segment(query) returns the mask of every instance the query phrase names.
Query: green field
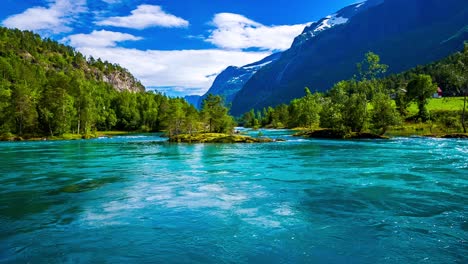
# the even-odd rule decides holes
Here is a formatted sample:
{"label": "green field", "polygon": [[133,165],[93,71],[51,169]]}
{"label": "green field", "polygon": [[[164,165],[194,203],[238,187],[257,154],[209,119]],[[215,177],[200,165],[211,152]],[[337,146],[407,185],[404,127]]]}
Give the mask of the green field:
{"label": "green field", "polygon": [[[393,127],[385,134],[391,136],[432,135],[441,135],[453,133],[458,133],[462,132],[461,123],[456,127],[447,127],[446,125],[442,124],[440,120],[435,120],[437,121],[424,123],[418,122],[406,122],[398,126]],[[463,97],[447,97],[445,98],[430,98],[427,107],[430,113],[445,112],[455,112],[450,116],[454,116],[455,120],[459,120],[459,114],[463,107]],[[409,116],[416,116],[418,112],[418,108],[415,102],[409,106]]]}
{"label": "green field", "polygon": [[[464,98],[462,97],[447,97],[443,98],[431,98],[426,108],[430,111],[461,111],[463,108],[463,102]],[[417,114],[418,110],[416,103],[412,103],[408,109],[411,115]]]}

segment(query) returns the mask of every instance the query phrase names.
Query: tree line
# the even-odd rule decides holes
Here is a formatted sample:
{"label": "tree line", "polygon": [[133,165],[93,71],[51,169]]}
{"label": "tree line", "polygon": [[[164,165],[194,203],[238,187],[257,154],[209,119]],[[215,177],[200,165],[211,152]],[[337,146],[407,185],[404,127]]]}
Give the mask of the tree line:
{"label": "tree line", "polygon": [[[13,30],[0,27],[0,134],[14,134],[22,137],[57,136],[69,133],[87,135],[97,131],[113,130],[136,131],[166,131],[171,135],[183,133],[208,132],[231,132],[235,124],[220,96],[209,95],[203,102],[201,111],[196,109],[181,98],[171,98],[157,92],[148,91],[125,69],[118,65],[86,57],[72,48],[48,39],[41,39],[39,35],[27,31]],[[426,106],[429,98],[437,89],[436,83],[442,84],[446,93],[466,96],[468,89],[468,44],[464,50],[450,56],[446,59],[399,74],[382,78],[389,67],[380,63],[379,56],[371,52],[367,53],[363,61],[357,65],[357,75],[350,80],[341,81],[326,93],[313,93],[306,87],[304,97],[292,100],[288,105],[284,104],[258,111],[250,110],[237,121],[247,127],[291,128],[295,127],[326,128],[350,132],[358,132],[369,129],[383,134],[391,126],[406,120],[433,121],[436,115],[428,112]],[[110,84],[103,81],[103,77],[113,73],[122,74],[129,78],[137,89],[119,92]],[[459,113],[444,113],[438,117],[449,126],[465,126],[465,107],[459,119]],[[414,117],[408,113],[408,105],[415,101],[420,111]]]}
{"label": "tree line", "polygon": [[[430,114],[427,108],[428,99],[437,92],[438,82],[442,83],[446,89],[446,93],[450,95],[465,95],[465,104],[468,90],[468,44],[465,44],[464,51],[456,53],[443,60],[425,66],[421,66],[401,74],[393,75],[383,78],[388,66],[380,63],[380,57],[372,52],[367,53],[363,61],[357,64],[357,74],[350,80],[338,82],[334,87],[325,93],[312,93],[309,88],[305,88],[305,97],[294,99],[289,103],[263,109],[259,111],[252,110],[244,114],[239,122],[247,127],[293,128],[297,127],[312,128],[327,128],[347,132],[361,132],[365,130],[371,130],[382,135],[392,126],[400,124],[405,121],[424,122],[440,122],[447,127],[456,128],[462,128],[466,134],[465,107],[459,111]],[[413,101],[418,107],[418,114],[410,115],[408,108]]]}
{"label": "tree line", "polygon": [[[42,39],[32,32],[0,28],[0,135],[17,135],[21,137],[56,136],[70,133],[74,134],[89,135],[97,131],[115,130],[134,131],[167,131],[171,134],[200,131],[225,132],[232,130],[234,123],[220,97],[210,96],[204,101],[202,110],[198,111],[181,98],[171,98],[160,93],[151,91],[145,92],[143,86],[125,69],[116,64],[104,62],[99,59],[87,58],[72,48],[48,39]],[[137,90],[118,92],[112,85],[103,81],[103,76],[114,73],[120,73],[131,79]]]}

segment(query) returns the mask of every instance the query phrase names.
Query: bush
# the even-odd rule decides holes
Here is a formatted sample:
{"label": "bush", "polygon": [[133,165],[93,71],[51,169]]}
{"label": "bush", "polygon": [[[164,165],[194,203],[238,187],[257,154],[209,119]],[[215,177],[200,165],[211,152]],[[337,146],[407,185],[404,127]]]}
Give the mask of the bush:
{"label": "bush", "polygon": [[444,118],[442,121],[444,126],[449,129],[453,129],[457,130],[457,131],[462,129],[462,126],[460,121],[459,118],[449,116],[449,117]]}
{"label": "bush", "polygon": [[151,128],[145,125],[143,125],[140,127],[140,131],[143,132],[151,132]]}
{"label": "bush", "polygon": [[0,134],[0,141],[13,141],[15,139],[15,135],[11,134],[13,133],[8,132]]}

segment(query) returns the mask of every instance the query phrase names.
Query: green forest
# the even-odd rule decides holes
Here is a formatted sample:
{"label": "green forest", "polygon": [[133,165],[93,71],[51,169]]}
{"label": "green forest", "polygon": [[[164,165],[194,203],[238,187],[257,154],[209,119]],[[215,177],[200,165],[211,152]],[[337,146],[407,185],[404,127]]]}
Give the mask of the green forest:
{"label": "green forest", "polygon": [[[123,131],[166,131],[170,134],[197,131],[222,132],[230,131],[234,125],[233,120],[230,116],[220,97],[211,96],[205,100],[203,108],[200,112],[181,98],[171,98],[157,92],[148,91],[125,69],[118,65],[92,58],[87,58],[72,48],[48,39],[43,39],[33,32],[0,28],[0,136],[5,139],[17,138],[56,137],[72,134],[90,138],[98,131],[118,130]],[[108,76],[124,76],[130,80],[135,89],[131,90],[118,91],[110,84],[102,80]]]}
{"label": "green forest", "polygon": [[[456,53],[440,61],[424,66],[419,66],[403,73],[383,77],[388,69],[387,65],[381,64],[379,56],[371,52],[367,53],[363,61],[357,64],[356,75],[350,80],[338,82],[332,89],[325,93],[312,93],[310,88],[305,88],[305,96],[291,101],[291,103],[265,108],[261,111],[252,110],[244,114],[239,122],[247,127],[295,128],[299,127],[311,129],[325,128],[346,133],[369,131],[383,135],[393,126],[403,130],[409,126],[418,128],[427,127],[433,133],[438,128],[439,132],[466,132],[466,98],[468,90],[468,44],[465,44],[464,50]],[[448,107],[453,100],[458,100],[456,109],[445,109],[442,103],[437,103],[437,108],[429,111],[427,106],[430,101],[434,105],[433,100],[444,101]],[[444,96],[463,96],[463,98],[458,97],[439,99],[431,99],[434,93],[437,93],[438,87],[442,87]],[[418,108],[416,112],[409,111],[414,107]]]}
{"label": "green forest", "polygon": [[[168,135],[201,132],[231,133],[236,123],[220,96],[210,95],[203,101],[202,109],[198,110],[181,98],[172,98],[154,91],[146,91],[142,84],[125,69],[116,64],[85,56],[72,48],[30,32],[0,28],[0,139],[59,138],[87,138],[96,136],[97,131],[134,131],[145,132],[166,131]],[[464,49],[440,61],[424,66],[420,66],[400,74],[385,76],[388,66],[380,62],[380,57],[370,51],[357,66],[355,78],[339,82],[327,93],[314,93],[313,89],[305,88],[305,97],[294,99],[290,103],[266,108],[260,111],[251,110],[235,121],[246,127],[293,128],[300,127],[310,129],[326,128],[347,133],[369,131],[384,135],[389,129],[422,123],[431,130],[436,127],[445,132],[466,132],[465,106],[454,109],[437,109],[429,110],[427,106],[438,87],[442,87],[445,96],[463,96],[465,105],[468,86],[468,43]],[[130,83],[131,89],[119,90],[107,80],[120,77]],[[417,111],[410,111],[416,107]]]}

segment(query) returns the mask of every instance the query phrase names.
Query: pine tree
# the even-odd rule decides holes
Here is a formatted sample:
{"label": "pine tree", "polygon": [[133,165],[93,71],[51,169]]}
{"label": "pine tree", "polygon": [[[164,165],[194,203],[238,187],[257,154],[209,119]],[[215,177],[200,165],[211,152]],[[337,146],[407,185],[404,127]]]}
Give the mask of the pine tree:
{"label": "pine tree", "polygon": [[220,96],[210,94],[202,101],[202,110],[201,110],[203,118],[205,121],[205,126],[208,132],[224,133],[231,132],[234,126],[234,122],[232,118],[228,114],[228,108],[224,106],[224,102]]}

